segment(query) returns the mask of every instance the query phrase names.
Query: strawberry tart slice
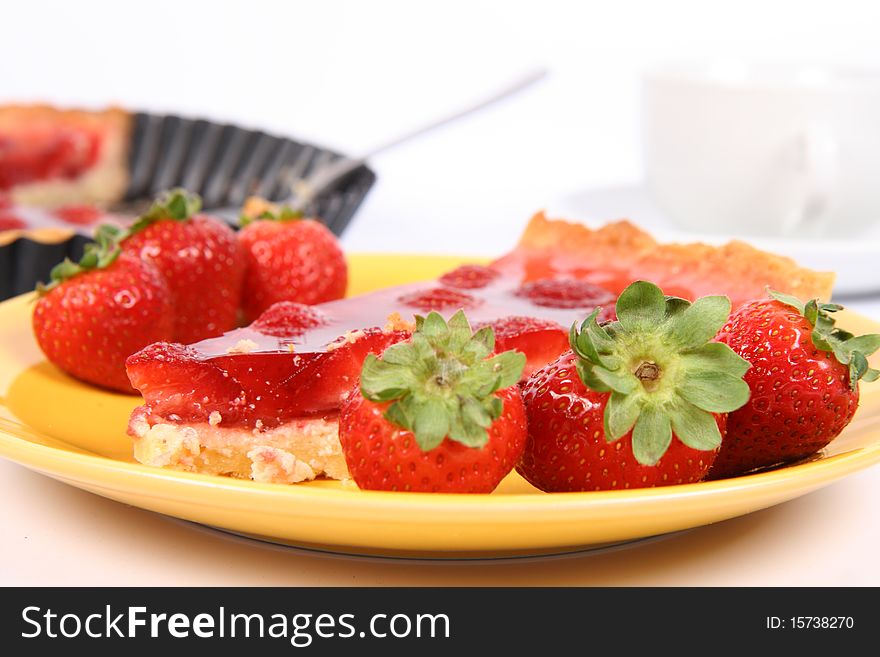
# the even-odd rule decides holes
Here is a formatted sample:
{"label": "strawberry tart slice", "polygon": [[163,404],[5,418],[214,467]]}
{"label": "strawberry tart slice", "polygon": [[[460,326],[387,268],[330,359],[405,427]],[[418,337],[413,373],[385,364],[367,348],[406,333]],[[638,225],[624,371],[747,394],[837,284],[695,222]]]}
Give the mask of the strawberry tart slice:
{"label": "strawberry tart slice", "polygon": [[[558,286],[567,297],[561,307],[540,306],[524,295],[519,282],[485,267],[469,266],[437,281],[390,288],[364,296],[312,306],[283,301],[272,306],[250,326],[190,345],[156,343],[129,357],[126,367],[132,384],[146,400],[132,415],[128,431],[134,438],[134,458],[145,464],[287,484],[312,479],[319,475],[340,479],[348,477],[338,438],[338,413],[341,404],[356,384],[364,358],[411,336],[414,315],[436,310],[447,315],[464,307],[477,327],[491,324],[497,333],[496,350],[516,349],[528,355],[527,375],[568,348],[565,327],[599,304],[614,302],[614,294],[591,284]],[[485,271],[493,279],[478,290],[452,287],[453,277]]]}
{"label": "strawberry tart slice", "polygon": [[365,358],[411,336],[414,315],[436,310],[447,317],[462,308],[475,328],[490,324],[496,332],[496,351],[517,350],[526,355],[525,377],[568,350],[567,329],[598,307],[606,309],[601,319],[612,319],[615,298],[631,281],[649,276],[669,293],[693,299],[708,293],[729,294],[734,306],[764,295],[765,285],[809,297],[828,298],[832,276],[803,269],[791,261],[742,245],[715,248],[702,245],[661,245],[628,223],[619,222],[594,231],[580,225],[548,220],[541,215],[533,219],[518,248],[490,265],[464,265],[434,281],[392,287],[358,297],[309,306],[286,301],[272,306],[250,326],[190,345],[155,343],[128,358],[127,369],[132,385],[142,393],[145,403],[133,412],[129,425],[136,460],[148,465],[276,483],[296,483],[321,476],[346,480],[348,473],[338,438],[338,416],[341,403],[355,387]]}
{"label": "strawberry tart slice", "polygon": [[27,205],[54,206],[74,204],[106,204],[122,199],[128,180],[128,146],[131,127],[131,114],[116,108],[99,111],[61,109],[45,105],[0,105],[0,195],[15,203]]}

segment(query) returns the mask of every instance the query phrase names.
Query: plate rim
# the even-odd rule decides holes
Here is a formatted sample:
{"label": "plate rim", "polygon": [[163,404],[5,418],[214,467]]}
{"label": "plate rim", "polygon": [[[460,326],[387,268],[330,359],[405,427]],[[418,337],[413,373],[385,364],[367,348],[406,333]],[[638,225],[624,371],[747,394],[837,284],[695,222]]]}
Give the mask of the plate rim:
{"label": "plate rim", "polygon": [[[533,492],[480,495],[362,491],[354,487],[341,489],[318,486],[286,486],[161,469],[97,454],[64,442],[58,447],[41,442],[43,434],[23,424],[0,417],[0,455],[34,471],[91,492],[155,511],[122,498],[164,500],[180,505],[225,506],[237,511],[252,510],[255,502],[273,507],[267,513],[273,517],[322,517],[336,521],[354,519],[363,522],[376,514],[390,513],[387,523],[409,522],[417,526],[461,527],[468,530],[485,525],[489,513],[499,528],[525,524],[522,513],[529,512],[529,525],[546,527],[597,518],[606,518],[618,508],[630,519],[673,504],[682,512],[687,504],[711,504],[742,494],[756,501],[749,510],[723,513],[715,519],[683,525],[680,529],[702,526],[715,521],[739,516],[803,495],[880,462],[880,430],[850,425],[857,431],[870,431],[870,441],[820,459],[725,480],[625,490],[554,493]],[[365,268],[390,258],[431,258],[441,263],[452,259],[479,260],[465,256],[429,254],[354,254]],[[30,293],[0,302],[0,317],[15,304],[27,309]],[[496,554],[504,549],[469,545],[460,549]],[[406,550],[415,553],[455,549],[426,547]],[[371,547],[348,542],[334,546]],[[853,313],[851,314],[875,325],[875,320]],[[546,546],[559,546],[563,543],[541,542]],[[225,530],[243,531],[234,527],[220,527]],[[193,519],[171,514],[186,521]],[[594,544],[586,540],[580,546]],[[510,549],[522,549],[519,543]]]}

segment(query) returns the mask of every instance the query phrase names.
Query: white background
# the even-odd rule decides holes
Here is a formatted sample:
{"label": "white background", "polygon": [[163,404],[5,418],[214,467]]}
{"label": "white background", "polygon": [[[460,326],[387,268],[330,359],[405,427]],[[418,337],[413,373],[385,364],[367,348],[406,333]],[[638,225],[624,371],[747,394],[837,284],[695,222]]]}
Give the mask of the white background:
{"label": "white background", "polygon": [[[511,247],[531,213],[592,188],[632,183],[640,178],[638,119],[639,75],[649,67],[672,60],[725,57],[880,65],[877,4],[873,2],[666,1],[564,2],[199,2],[40,2],[3,1],[0,46],[0,101],[36,101],[99,106],[115,102],[127,107],[204,116],[284,133],[353,154],[469,101],[536,66],[549,66],[550,78],[524,94],[373,160],[379,181],[343,239],[352,250],[465,252],[490,256]],[[168,583],[259,584],[579,583],[584,584],[879,584],[877,499],[880,475],[877,467],[794,503],[632,550],[600,556],[492,567],[424,566],[326,559],[233,542],[81,493],[0,460],[4,499],[0,506],[0,584]],[[858,307],[880,316],[878,305],[867,302]]]}
{"label": "white background", "polygon": [[547,82],[508,102],[373,160],[380,179],[344,240],[351,249],[466,252],[490,255],[509,247],[532,212],[587,189],[637,180],[640,175],[638,120],[639,75],[650,66],[685,59],[726,58],[880,64],[877,3],[745,0],[732,3],[690,1],[540,2],[271,2],[266,0],[198,2],[155,0],[139,3],[27,1],[4,4],[0,50],[0,100],[39,100],[101,106],[113,101],[128,107],[203,116],[273,130],[353,154],[472,100],[536,65],[551,68]]}

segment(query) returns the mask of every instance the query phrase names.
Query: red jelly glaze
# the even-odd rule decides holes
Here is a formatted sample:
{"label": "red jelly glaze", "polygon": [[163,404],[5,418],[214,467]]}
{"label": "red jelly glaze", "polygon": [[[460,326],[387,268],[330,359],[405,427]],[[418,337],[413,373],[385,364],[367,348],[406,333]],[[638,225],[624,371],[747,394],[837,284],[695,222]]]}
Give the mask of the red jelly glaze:
{"label": "red jelly glaze", "polygon": [[92,225],[98,221],[103,217],[103,213],[96,207],[88,205],[70,205],[61,207],[55,209],[54,213],[58,218],[67,223],[75,225],[86,226]]}
{"label": "red jelly glaze", "polygon": [[[481,288],[470,288],[467,293],[443,286],[439,281],[392,287],[358,297],[306,307],[296,304],[271,306],[254,324],[186,347],[151,347],[129,358],[127,365],[132,384],[141,391],[154,420],[208,421],[211,411],[221,413],[221,426],[268,426],[299,417],[337,414],[341,402],[356,383],[366,354],[379,354],[390,345],[410,337],[403,325],[388,322],[394,312],[405,322],[426,311],[420,305],[433,309],[440,302],[439,312],[448,318],[463,305],[474,328],[490,324],[496,331],[496,351],[515,349],[527,355],[526,375],[551,361],[568,348],[567,332],[572,323],[582,321],[594,307],[573,308],[540,306],[518,293],[523,278],[497,274]],[[591,287],[596,294],[613,302],[613,294],[603,290],[601,294]],[[205,387],[217,386],[217,391],[204,391]],[[609,306],[603,317],[614,311]]]}
{"label": "red jelly glaze", "polygon": [[0,210],[0,231],[23,229],[27,227],[26,221],[12,213]]}
{"label": "red jelly glaze", "polygon": [[54,128],[50,129],[33,129],[14,134],[0,134],[0,190],[9,189],[15,186],[32,182],[56,179],[74,179],[81,175],[95,164],[100,154],[101,136],[97,133],[85,130],[74,130],[67,128]]}

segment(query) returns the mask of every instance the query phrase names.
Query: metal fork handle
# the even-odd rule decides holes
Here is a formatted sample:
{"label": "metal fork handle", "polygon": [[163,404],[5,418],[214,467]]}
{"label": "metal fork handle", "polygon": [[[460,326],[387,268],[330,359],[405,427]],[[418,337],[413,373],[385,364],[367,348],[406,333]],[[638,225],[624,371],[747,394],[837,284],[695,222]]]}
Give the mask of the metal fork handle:
{"label": "metal fork handle", "polygon": [[297,210],[305,210],[310,203],[322,194],[333,188],[336,183],[365,163],[367,159],[484,108],[510,96],[528,87],[547,76],[548,70],[542,67],[531,71],[482,99],[377,145],[359,157],[343,158],[316,169],[306,177],[291,182],[293,195],[283,203]]}

